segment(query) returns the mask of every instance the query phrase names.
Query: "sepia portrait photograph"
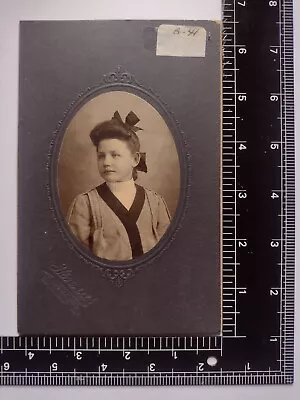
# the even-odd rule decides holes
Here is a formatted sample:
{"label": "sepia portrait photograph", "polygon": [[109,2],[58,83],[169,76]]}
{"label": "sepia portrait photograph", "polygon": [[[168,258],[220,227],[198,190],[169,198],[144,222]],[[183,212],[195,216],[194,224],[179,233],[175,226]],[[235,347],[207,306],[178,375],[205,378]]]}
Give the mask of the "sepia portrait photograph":
{"label": "sepia portrait photograph", "polygon": [[155,247],[168,229],[177,206],[180,192],[180,171],[178,154],[172,134],[163,118],[151,104],[137,95],[123,91],[112,91],[98,95],[80,108],[67,127],[60,150],[58,168],[58,184],[61,207],[70,231],[82,245],[97,257],[113,261],[126,261],[142,256]]}

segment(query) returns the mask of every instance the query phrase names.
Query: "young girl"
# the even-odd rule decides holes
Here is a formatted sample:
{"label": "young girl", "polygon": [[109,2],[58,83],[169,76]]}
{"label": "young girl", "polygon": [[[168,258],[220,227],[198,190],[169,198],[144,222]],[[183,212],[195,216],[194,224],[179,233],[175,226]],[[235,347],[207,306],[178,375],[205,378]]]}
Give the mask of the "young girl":
{"label": "young girl", "polygon": [[162,196],[153,191],[136,184],[138,170],[147,172],[145,153],[140,153],[140,142],[136,132],[142,129],[134,125],[140,120],[132,111],[127,115],[125,122],[123,122],[117,110],[111,120],[100,123],[91,131],[90,136],[92,142],[96,148],[99,173],[105,182],[97,187],[76,197],[71,204],[68,214],[67,220],[72,233],[92,252],[97,256],[109,260],[129,260],[143,255],[157,244],[166,231],[170,223],[170,215],[166,204]]}

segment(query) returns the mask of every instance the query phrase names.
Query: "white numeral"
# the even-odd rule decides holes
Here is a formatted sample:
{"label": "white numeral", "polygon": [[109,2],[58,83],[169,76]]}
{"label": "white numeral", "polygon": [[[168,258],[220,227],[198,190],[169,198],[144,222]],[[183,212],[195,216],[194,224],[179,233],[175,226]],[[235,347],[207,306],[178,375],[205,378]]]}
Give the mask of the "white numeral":
{"label": "white numeral", "polygon": [[277,102],[279,99],[280,98],[276,95],[272,95],[271,94],[270,99],[272,102]]}
{"label": "white numeral", "polygon": [[151,363],[149,366],[149,370],[150,372],[154,372],[155,370],[155,363]]}
{"label": "white numeral", "polygon": [[126,351],[124,356],[125,360],[130,360],[130,354],[132,354],[128,351]]}
{"label": "white numeral", "polygon": [[277,289],[271,289],[270,291],[270,295],[273,296],[278,296],[279,292]]}
{"label": "white numeral", "polygon": [[273,199],[279,198],[278,193],[277,195],[274,191],[271,196],[272,200]]}
{"label": "white numeral", "polygon": [[58,364],[54,362],[53,364],[52,362],[51,368],[53,371],[57,371],[58,367]]}
{"label": "white numeral", "polygon": [[9,362],[5,362],[3,366],[4,370],[4,371],[8,371],[10,369],[10,365]]}
{"label": "white numeral", "polygon": [[81,360],[82,358],[82,352],[78,351],[77,353],[76,351],[76,358],[77,360]]}
{"label": "white numeral", "polygon": [[272,150],[279,149],[279,144],[277,143],[272,143],[270,146],[270,147]]}
{"label": "white numeral", "polygon": [[270,245],[272,246],[270,247],[277,247],[275,248],[279,247],[279,242],[277,241],[271,241]]}
{"label": "white numeral", "polygon": [[204,369],[204,363],[199,363],[198,366],[198,371],[203,371]]}

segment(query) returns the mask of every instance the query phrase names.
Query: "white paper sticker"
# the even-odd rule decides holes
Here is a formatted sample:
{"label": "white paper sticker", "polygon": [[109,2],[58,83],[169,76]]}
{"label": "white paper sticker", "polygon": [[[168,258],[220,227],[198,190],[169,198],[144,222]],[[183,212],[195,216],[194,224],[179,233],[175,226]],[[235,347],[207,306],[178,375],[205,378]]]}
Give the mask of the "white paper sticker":
{"label": "white paper sticker", "polygon": [[206,45],[206,38],[207,36],[206,31],[203,27],[197,26],[173,25],[162,24],[158,28],[157,37],[156,56],[163,56],[186,57],[205,57]]}

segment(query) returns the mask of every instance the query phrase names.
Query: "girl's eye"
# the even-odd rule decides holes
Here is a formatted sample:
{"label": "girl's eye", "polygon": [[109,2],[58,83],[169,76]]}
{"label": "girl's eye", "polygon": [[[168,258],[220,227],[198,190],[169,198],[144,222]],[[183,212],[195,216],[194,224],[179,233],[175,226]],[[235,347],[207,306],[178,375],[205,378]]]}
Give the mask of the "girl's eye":
{"label": "girl's eye", "polygon": [[104,154],[102,153],[98,153],[98,158],[100,159],[104,157]]}
{"label": "girl's eye", "polygon": [[113,157],[116,158],[114,157],[119,157],[120,155],[121,154],[117,154],[116,153],[112,154]]}

